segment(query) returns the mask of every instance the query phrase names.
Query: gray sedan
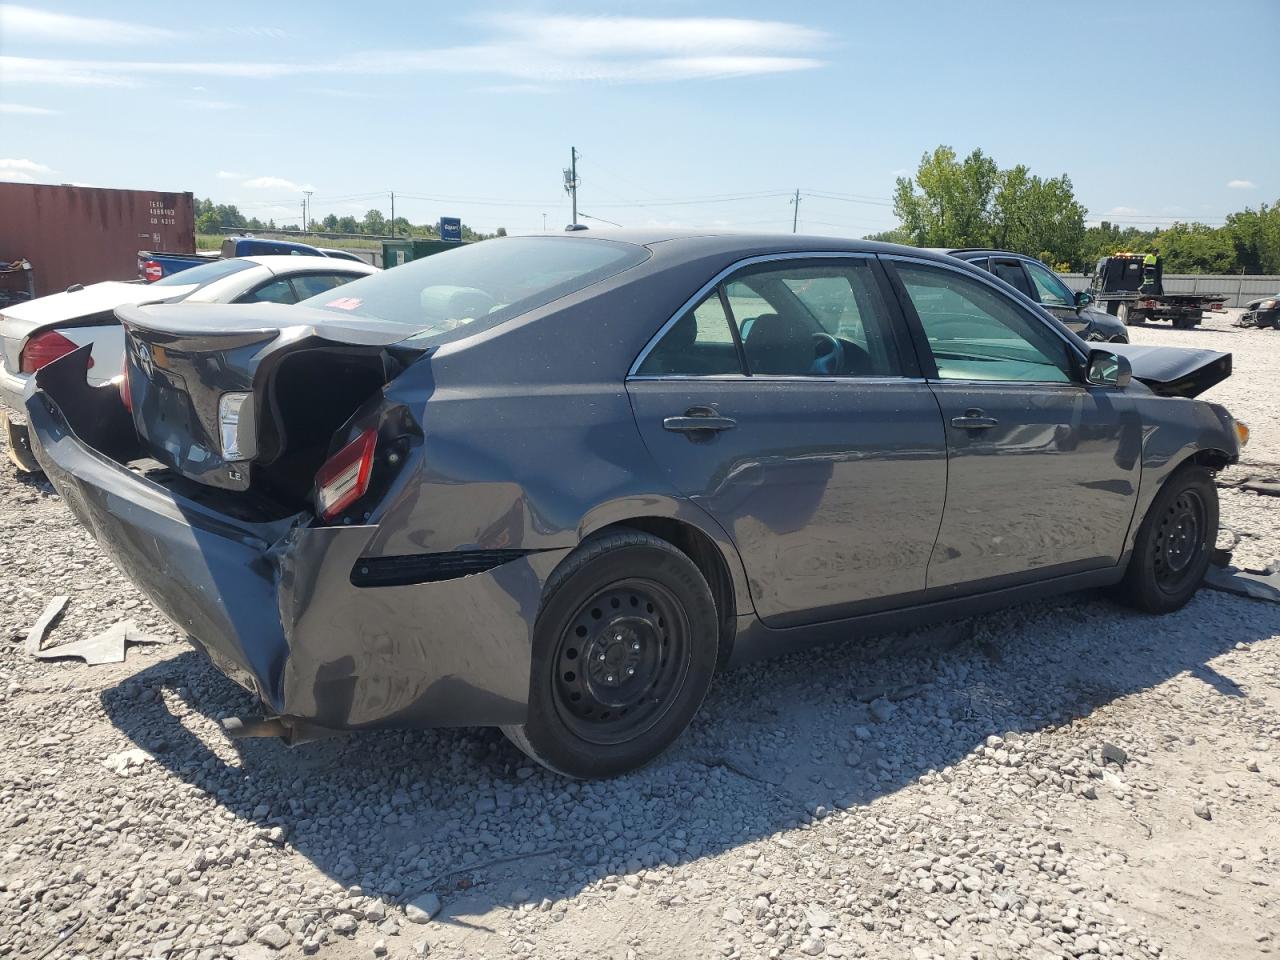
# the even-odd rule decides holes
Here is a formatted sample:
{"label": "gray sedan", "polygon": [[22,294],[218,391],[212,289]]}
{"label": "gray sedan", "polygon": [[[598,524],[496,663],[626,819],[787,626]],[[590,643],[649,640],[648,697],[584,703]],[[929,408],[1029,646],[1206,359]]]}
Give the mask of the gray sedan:
{"label": "gray sedan", "polygon": [[224,671],[259,698],[266,716],[233,725],[237,732],[305,739],[334,729],[497,724],[533,759],[573,777],[616,775],[658,756],[692,720],[718,668],[824,639],[856,637],[1083,588],[1108,587],[1133,606],[1158,614],[1185,605],[1201,583],[1219,524],[1213,472],[1237,460],[1244,431],[1222,407],[1190,398],[1230,374],[1229,354],[1111,344],[1094,350],[990,274],[953,258],[901,247],[821,237],[579,233],[478,242],[366,278],[295,305],[122,307],[128,374],[125,394],[87,384],[84,348],[42,368],[27,405],[41,465],[71,507],[136,584]]}

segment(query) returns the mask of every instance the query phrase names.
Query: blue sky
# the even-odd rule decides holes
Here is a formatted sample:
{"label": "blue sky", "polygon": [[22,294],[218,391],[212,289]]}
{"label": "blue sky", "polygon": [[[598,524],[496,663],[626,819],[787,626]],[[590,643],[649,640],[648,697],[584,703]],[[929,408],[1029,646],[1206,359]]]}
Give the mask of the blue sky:
{"label": "blue sky", "polygon": [[1022,162],[1041,175],[1069,174],[1090,218],[1149,224],[1176,218],[1218,223],[1227,212],[1280,198],[1280,73],[1251,68],[1280,34],[1280,2],[1269,0],[1127,4],[1108,2],[776,2],[422,3],[211,2],[0,4],[0,178],[195,192],[239,205],[246,214],[297,221],[302,189],[312,189],[314,215],[389,211],[388,191],[397,191],[397,211],[420,223],[453,214],[482,229],[558,229],[570,218],[560,179],[572,144],[580,150],[581,210],[629,226],[660,224],[790,230],[790,191],[801,189],[800,228],[815,233],[861,235],[895,225],[889,201],[895,175],[914,169],[922,153],[944,142],[963,154],[978,146],[1004,166]]}

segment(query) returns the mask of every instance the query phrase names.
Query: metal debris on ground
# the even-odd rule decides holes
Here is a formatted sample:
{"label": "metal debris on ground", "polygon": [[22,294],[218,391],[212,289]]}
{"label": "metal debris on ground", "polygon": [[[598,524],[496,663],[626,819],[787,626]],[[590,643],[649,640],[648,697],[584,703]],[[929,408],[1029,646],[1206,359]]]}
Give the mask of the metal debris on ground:
{"label": "metal debris on ground", "polygon": [[1251,474],[1240,478],[1224,479],[1218,479],[1218,486],[1236,488],[1246,490],[1263,495],[1274,496],[1280,496],[1280,478],[1272,476],[1256,475]]}
{"label": "metal debris on ground", "polygon": [[1241,569],[1231,565],[1224,566],[1210,565],[1205,576],[1205,585],[1214,589],[1261,600],[1280,602],[1280,571],[1275,563],[1263,570]]}
{"label": "metal debris on ground", "polygon": [[60,595],[54,597],[47,605],[27,634],[25,642],[25,651],[30,655],[38,655],[42,649],[44,640],[50,628],[62,613],[69,601],[69,596]]}
{"label": "metal debris on ground", "polygon": [[94,665],[125,662],[127,644],[165,644],[171,642],[169,638],[163,636],[143,633],[133,621],[122,621],[91,637],[49,648],[28,649],[36,658],[47,660],[75,657],[83,659],[87,665]]}
{"label": "metal debris on ground", "polygon": [[1104,767],[1109,762],[1121,767],[1123,769],[1129,758],[1126,752],[1121,748],[1109,742],[1104,742],[1101,747],[1101,758]]}

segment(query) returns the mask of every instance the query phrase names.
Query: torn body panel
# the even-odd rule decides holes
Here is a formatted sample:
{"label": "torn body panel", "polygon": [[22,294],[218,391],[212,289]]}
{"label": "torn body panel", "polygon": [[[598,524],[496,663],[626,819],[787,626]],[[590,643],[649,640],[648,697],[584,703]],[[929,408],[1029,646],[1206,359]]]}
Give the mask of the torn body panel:
{"label": "torn body panel", "polygon": [[91,393],[64,388],[84,373],[84,356],[77,353],[39,372],[39,391],[27,401],[41,465],[75,514],[126,575],[228,675],[259,697],[268,712],[333,728],[520,723],[524,719],[529,683],[529,650],[544,581],[568,549],[529,554],[475,574],[439,582],[367,588],[352,585],[351,574],[377,529],[371,526],[312,527],[309,513],[263,522],[238,519],[137,474],[78,435],[81,428],[110,446],[111,430],[93,410],[102,406]]}

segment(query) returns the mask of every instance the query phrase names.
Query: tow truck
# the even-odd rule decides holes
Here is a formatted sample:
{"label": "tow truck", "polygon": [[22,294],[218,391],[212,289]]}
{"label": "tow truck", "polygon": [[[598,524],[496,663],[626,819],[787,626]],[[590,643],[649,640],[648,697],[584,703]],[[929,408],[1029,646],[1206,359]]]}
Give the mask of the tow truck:
{"label": "tow truck", "polygon": [[1090,292],[1094,302],[1128,326],[1151,320],[1170,320],[1176,329],[1189,329],[1199,325],[1206,310],[1220,310],[1231,294],[1179,293],[1166,293],[1163,288],[1163,260],[1157,256],[1154,283],[1144,284],[1144,254],[1126,252],[1103,257],[1097,263],[1091,283]]}

